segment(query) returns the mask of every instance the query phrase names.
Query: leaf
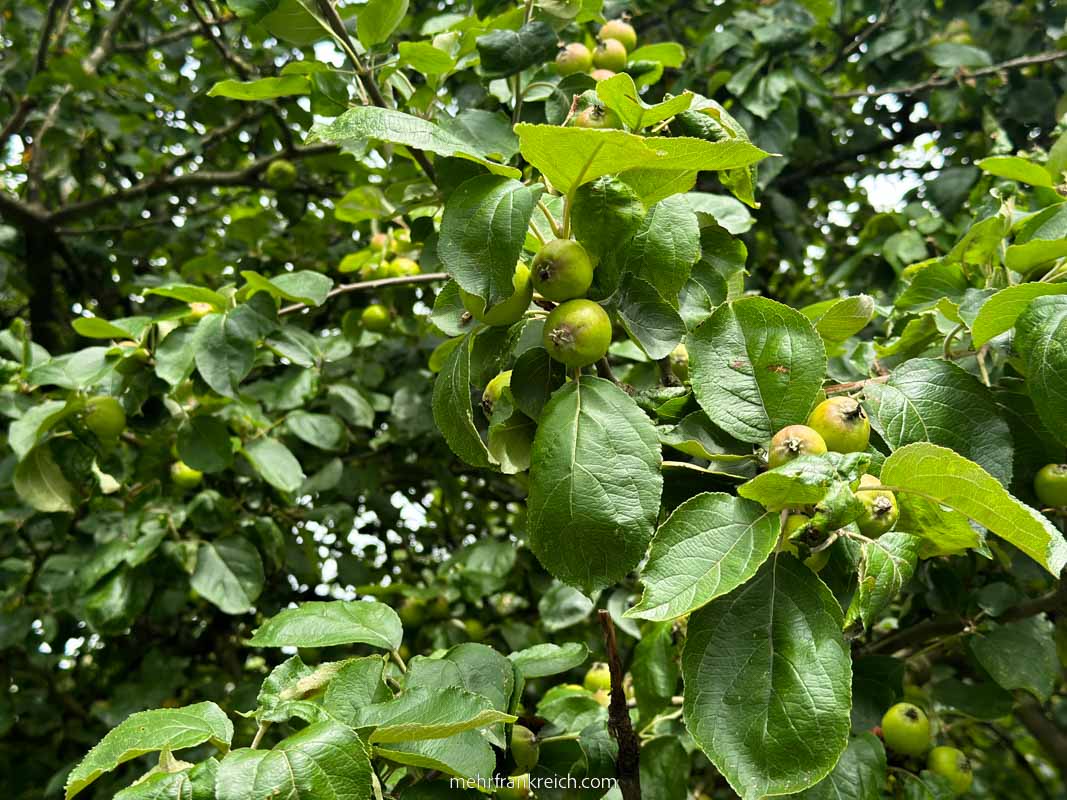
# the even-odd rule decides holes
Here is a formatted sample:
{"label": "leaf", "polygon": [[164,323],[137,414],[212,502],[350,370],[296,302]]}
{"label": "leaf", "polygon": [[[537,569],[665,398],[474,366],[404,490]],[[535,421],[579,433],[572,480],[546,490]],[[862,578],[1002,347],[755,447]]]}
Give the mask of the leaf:
{"label": "leaf", "polygon": [[941,68],[952,69],[972,67],[989,67],[992,63],[991,56],[985,50],[969,45],[953,42],[941,42],[924,49],[926,55],[932,63]]}
{"label": "leaf", "polygon": [[624,282],[621,293],[616,300],[618,315],[627,333],[650,359],[657,360],[667,357],[683,339],[686,333],[685,324],[676,309],[662,297],[655,287],[644,280],[630,275]]}
{"label": "leaf", "polygon": [[66,800],[72,798],[102,775],[124,763],[147,753],[159,751],[174,751],[209,742],[219,749],[226,750],[232,738],[234,727],[224,712],[214,703],[205,702],[176,709],[158,709],[134,713],[107,734],[69,774],[66,784]]}
{"label": "leaf", "polygon": [[309,11],[302,0],[278,0],[275,9],[260,20],[261,24],[275,37],[298,46],[306,46],[329,37],[328,30],[320,20]]}
{"label": "leaf", "polygon": [[495,710],[487,698],[455,687],[429,689],[416,687],[407,690],[395,698],[379,703],[367,705],[357,710],[347,723],[355,729],[372,728],[368,741],[372,743],[391,743],[446,738],[465,731],[483,728],[495,724],[516,722],[515,716]]}
{"label": "leaf", "polygon": [[327,685],[323,703],[333,718],[347,724],[361,708],[367,705],[384,701],[393,696],[384,681],[386,662],[380,655],[347,660]]}
{"label": "leaf", "polygon": [[976,462],[1006,485],[1011,482],[1012,448],[1011,430],[1001,416],[990,391],[978,379],[955,364],[939,359],[913,359],[897,367],[886,384],[868,384],[865,390],[866,405],[872,424],[893,450],[912,443],[926,441],[947,447]]}
{"label": "leaf", "polygon": [[67,389],[84,390],[94,386],[106,377],[111,371],[107,358],[110,347],[92,347],[75,352],[56,357],[32,367],[28,376],[28,383],[37,387],[51,385]]}
{"label": "leaf", "polygon": [[347,644],[362,643],[386,650],[396,650],[401,644],[403,629],[396,612],[384,603],[355,601],[334,601],[330,602],[305,602],[296,608],[284,610],[267,621],[256,630],[249,644],[255,647],[324,647]]}
{"label": "leaf", "polygon": [[137,316],[109,321],[98,317],[80,317],[72,322],[72,328],[81,335],[90,338],[113,339],[139,339],[146,329],[153,321],[150,317]]}
{"label": "leaf", "polygon": [[370,106],[361,106],[349,110],[329,123],[315,125],[307,140],[347,146],[369,139],[379,140],[407,146],[446,157],[457,157],[480,163],[495,174],[516,178],[522,174],[516,169],[491,161],[488,152],[477,142],[465,140],[427,120],[398,111]]}
{"label": "leaf", "polygon": [[195,366],[196,346],[196,328],[182,327],[170,332],[157,347],[155,353],[155,374],[173,387],[179,385],[189,378]]}
{"label": "leaf", "polygon": [[1055,184],[1049,172],[1042,166],[1017,156],[996,156],[983,159],[977,162],[977,166],[986,173],[1034,186],[1053,188]]}
{"label": "leaf", "polygon": [[585,644],[578,642],[568,642],[562,645],[550,644],[539,644],[509,655],[509,658],[523,677],[528,680],[555,675],[568,671],[583,664],[589,657],[589,649]]}
{"label": "leaf", "polygon": [[330,451],[340,449],[345,443],[345,427],[336,417],[326,414],[317,414],[298,410],[286,416],[286,427],[296,436],[308,444],[321,449]]}
{"label": "leaf", "polygon": [[456,62],[452,55],[437,47],[430,41],[422,41],[418,42],[398,42],[398,51],[401,63],[425,75],[442,75],[454,70]]}
{"label": "leaf", "polygon": [[113,796],[113,800],[212,800],[215,796],[215,782],[219,763],[217,759],[211,758],[194,766],[175,760],[171,768],[185,767],[176,771],[151,772],[129,787],[118,792]]}
{"label": "leaf", "polygon": [[514,279],[516,264],[521,254],[529,223],[537,198],[537,192],[516,180],[494,175],[479,175],[461,184],[448,198],[441,224],[438,252],[442,262],[461,288],[484,299],[488,309],[515,294]]}
{"label": "leaf", "polygon": [[489,452],[474,423],[474,415],[471,400],[471,380],[470,367],[472,336],[460,338],[458,345],[451,351],[434,382],[432,405],[434,420],[452,451],[465,462],[477,467],[488,468],[491,463]]}
{"label": "leaf", "polygon": [[367,48],[386,42],[399,26],[408,10],[409,4],[408,0],[370,0],[367,4],[360,9],[357,18],[357,33],[360,42]]}
{"label": "leaf", "polygon": [[804,423],[818,396],[826,369],[825,349],[821,339],[807,318],[791,308],[762,297],[751,297],[724,304],[688,337],[691,382],[697,399],[713,423],[737,439],[747,442],[766,442],[783,426]]}
{"label": "leaf", "polygon": [[1067,295],[1036,298],[1016,322],[1016,348],[1025,360],[1027,368],[1027,384],[1034,406],[1045,425],[1061,444],[1067,444],[1067,382]]}
{"label": "leaf", "polygon": [[192,418],[182,425],[178,432],[177,445],[179,458],[192,468],[208,473],[217,473],[227,469],[233,464],[233,447],[227,426],[215,416],[203,414]]}
{"label": "leaf", "polygon": [[1067,255],[1067,203],[1059,203],[1048,207],[1028,218],[1016,234],[1013,243],[1008,247],[1005,260],[1010,269],[1026,274],[1037,267]]}
{"label": "leaf", "polygon": [[689,91],[650,106],[640,99],[636,85],[629,74],[623,72],[597,83],[596,94],[606,107],[616,112],[629,131],[636,131],[669,119],[676,114],[688,109],[694,97]]}
{"label": "leaf", "polygon": [[641,750],[640,764],[641,800],[676,800],[689,797],[687,793],[691,769],[690,757],[679,738],[667,735],[650,739],[643,743]]}
{"label": "leaf", "polygon": [[662,622],[643,626],[641,637],[635,648],[631,669],[635,697],[641,720],[650,720],[658,713],[669,705],[677,692],[680,673],[678,662],[679,649],[674,640],[674,622]]}
{"label": "leaf", "polygon": [[68,414],[68,402],[59,400],[46,400],[26,410],[21,417],[11,423],[8,429],[8,443],[18,459],[23,459],[38,443],[40,438]]}
{"label": "leaf", "polygon": [[831,347],[842,343],[865,328],[875,314],[874,300],[869,295],[858,295],[850,297],[830,300],[800,309],[802,313],[811,321],[827,346]]}
{"label": "leaf", "polygon": [[[469,731],[444,739],[375,745],[374,752],[377,757],[400,764],[431,770],[463,779],[480,780],[486,786],[492,779],[495,766],[494,750],[479,731]],[[458,796],[458,790],[450,787],[448,798]]]}
{"label": "leaf", "polygon": [[241,614],[251,610],[255,601],[263,590],[264,582],[263,566],[258,550],[242,536],[225,536],[213,542],[203,542],[198,549],[196,568],[190,579],[190,586],[225,613],[230,614]]}
{"label": "leaf", "polygon": [[302,303],[312,306],[318,306],[325,302],[333,285],[332,279],[320,273],[306,270],[289,273],[283,273],[268,279],[256,272],[247,270],[240,273],[248,283],[249,296],[259,291],[264,291],[276,298]]}
{"label": "leaf", "polygon": [[661,621],[673,619],[685,615],[730,592],[750,579],[774,549],[780,533],[779,515],[767,511],[757,503],[720,493],[702,493],[678,506],[656,532],[649,557],[641,575],[644,593],[639,603],[628,611],[626,616]]}
{"label": "leaf", "polygon": [[543,347],[532,347],[519,356],[514,365],[510,390],[515,404],[518,409],[535,421],[539,420],[544,407],[552,395],[566,381],[566,368],[559,362],[552,359]]}
{"label": "leaf", "polygon": [[238,385],[250,372],[254,363],[256,342],[262,332],[259,315],[247,306],[240,306],[234,310],[221,314],[209,314],[198,323],[193,342],[196,366],[204,380],[212,389],[224,396],[235,397]]}
{"label": "leaf", "polygon": [[620,243],[629,241],[644,223],[647,212],[645,207],[632,188],[615,177],[605,176],[592,182],[581,185],[575,193],[571,211],[571,221],[575,237],[590,253],[601,254],[618,247]]}
{"label": "leaf", "polygon": [[1043,515],[1012,497],[1002,485],[978,465],[946,448],[926,443],[915,443],[897,450],[884,463],[880,477],[883,484],[897,491],[912,493],[960,512],[1017,547],[1047,569],[1056,577],[1067,563],[1067,541]]}
{"label": "leaf", "polygon": [[518,73],[529,67],[551,60],[556,54],[558,47],[558,37],[553,27],[543,21],[532,21],[517,30],[499,29],[478,37],[476,43],[483,75],[487,78],[504,78]]}
{"label": "leaf", "polygon": [[691,138],[643,137],[617,130],[597,130],[522,123],[515,126],[522,155],[549,180],[557,191],[566,194],[578,186],[606,175],[614,175],[640,169],[658,173],[658,181],[670,180],[671,173],[726,170],[755,163],[768,155],[752,144],[740,141],[710,142]]}
{"label": "leaf", "polygon": [[271,77],[250,81],[224,80],[216,83],[206,94],[210,97],[223,97],[246,101],[265,100],[289,96],[311,94],[311,85],[306,75],[288,75],[283,77]]}
{"label": "leaf", "polygon": [[206,287],[184,283],[170,283],[151,288],[144,291],[145,296],[154,295],[177,300],[187,303],[199,302],[209,304],[217,311],[224,311],[228,306],[227,299],[222,295]]}
{"label": "leaf", "polygon": [[618,241],[613,258],[603,260],[596,270],[596,285],[606,293],[613,292],[628,273],[647,282],[672,303],[689,279],[693,266],[700,257],[700,228],[696,215],[683,197],[671,197],[653,205],[643,222],[629,242]]}
{"label": "leaf", "polygon": [[755,221],[751,214],[742,202],[733,197],[701,192],[689,192],[685,195],[685,199],[691,208],[699,214],[705,214],[713,218],[717,224],[733,235],[740,235],[751,229]]}
{"label": "leaf", "polygon": [[1032,282],[1009,287],[998,291],[982,305],[971,327],[972,341],[975,348],[980,347],[995,337],[1015,327],[1018,318],[1036,298],[1051,295],[1067,294],[1067,284],[1053,284]]}
{"label": "leaf", "polygon": [[891,532],[884,534],[877,539],[862,545],[863,553],[858,576],[858,585],[847,612],[845,622],[847,627],[859,618],[865,627],[870,627],[911,578],[915,570],[922,542],[921,538],[907,534]]}
{"label": "leaf", "polygon": [[851,658],[841,632],[842,618],[838,602],[813,572],[792,556],[779,554],[765,564],[753,579],[691,615],[681,664],[686,688],[683,714],[690,733],[737,793],[747,800],[799,791],[813,785],[830,773],[848,742],[850,724]]}
{"label": "leaf", "polygon": [[1043,615],[1004,624],[992,623],[987,630],[979,631],[970,641],[971,652],[982,667],[998,685],[1007,690],[1025,690],[1044,703],[1050,698],[1060,678],[1061,670],[1056,648],[1054,624]]}
{"label": "leaf", "polygon": [[851,739],[845,752],[831,773],[816,785],[798,794],[792,796],[793,800],[880,800],[884,797],[883,788],[886,782],[887,762],[885,748],[877,736],[868,732]]}
{"label": "leaf", "polygon": [[38,511],[46,513],[57,512],[74,513],[74,489],[64,475],[55,461],[49,447],[46,443],[31,450],[18,464],[15,470],[13,483],[17,493],[22,500]]}
{"label": "leaf", "polygon": [[306,477],[299,463],[290,450],[277,439],[268,437],[255,440],[244,446],[242,451],[250,463],[265,481],[281,491],[292,493],[299,489]]}
{"label": "leaf", "polygon": [[528,536],[532,551],[554,577],[590,593],[617,581],[636,566],[648,547],[659,508],[662,485],[660,449],[653,424],[628,395],[607,380],[585,376],[557,391],[543,410],[533,449],[528,506]]}
{"label": "leaf", "polygon": [[830,453],[819,456],[800,456],[779,467],[765,471],[738,488],[738,495],[756,502],[773,511],[816,504],[822,501],[836,485],[852,483],[865,472],[870,463],[870,457],[865,453],[841,454]]}
{"label": "leaf", "polygon": [[279,743],[272,750],[253,750],[245,748],[233,751],[222,760],[216,782],[217,800],[261,800],[265,798],[284,797],[290,800],[320,800],[325,797],[349,800],[372,800],[372,773],[367,748],[357,734],[345,725],[331,721],[315,722]]}

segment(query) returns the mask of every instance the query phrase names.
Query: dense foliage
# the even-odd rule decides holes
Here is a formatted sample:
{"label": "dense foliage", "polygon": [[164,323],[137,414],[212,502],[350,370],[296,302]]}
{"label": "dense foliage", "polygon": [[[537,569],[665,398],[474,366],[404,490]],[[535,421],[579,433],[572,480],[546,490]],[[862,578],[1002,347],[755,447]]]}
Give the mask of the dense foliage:
{"label": "dense foliage", "polygon": [[[271,797],[424,800],[491,795],[449,781],[527,775],[539,799],[831,798],[1064,797],[1067,771],[1067,600],[1059,581],[1067,555],[1067,238],[1066,11],[1053,0],[691,0],[472,0],[0,1],[0,665],[0,772],[6,797],[249,800]],[[550,784],[559,775],[586,780],[581,789]],[[527,797],[521,780],[494,796]]]}

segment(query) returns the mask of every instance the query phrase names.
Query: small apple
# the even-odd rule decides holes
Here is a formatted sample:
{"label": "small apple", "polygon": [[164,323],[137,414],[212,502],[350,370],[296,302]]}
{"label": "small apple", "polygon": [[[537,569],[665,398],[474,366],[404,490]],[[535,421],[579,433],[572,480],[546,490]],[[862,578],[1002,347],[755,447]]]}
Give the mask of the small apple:
{"label": "small apple", "polygon": [[202,481],[203,473],[187,465],[184,461],[179,460],[172,463],[170,470],[171,478],[174,484],[180,488],[185,489],[190,489],[198,487]]}
{"label": "small apple", "polygon": [[266,180],[268,185],[274,189],[283,189],[291,187],[296,181],[297,177],[297,169],[293,163],[284,159],[279,159],[270,163],[266,171]]}
{"label": "small apple", "polygon": [[929,770],[946,778],[951,785],[954,795],[959,796],[967,792],[973,780],[973,771],[969,760],[963,752],[955,748],[947,746],[939,746],[932,749],[928,756],[927,765]]}
{"label": "small apple", "polygon": [[1048,507],[1057,508],[1067,507],[1067,464],[1048,464],[1040,469],[1034,479],[1034,490],[1041,504]]}
{"label": "small apple", "polygon": [[865,512],[857,521],[860,531],[866,536],[875,538],[892,529],[899,519],[899,507],[894,493],[886,489],[874,488],[881,486],[880,481],[873,476],[866,474],[861,477],[859,487],[855,494],[865,507]]}
{"label": "small apple", "polygon": [[126,428],[126,416],[123,406],[116,398],[108,396],[98,396],[90,398],[87,402],[83,420],[86,426],[99,440],[116,440]]}
{"label": "small apple", "polygon": [[493,409],[496,403],[500,398],[505,388],[509,388],[512,374],[511,369],[497,374],[487,385],[482,396],[482,406],[487,418],[492,416]]}
{"label": "small apple", "polygon": [[572,368],[581,368],[594,363],[606,355],[612,339],[612,326],[607,314],[599,304],[585,299],[574,299],[557,306],[547,317],[543,332],[543,343],[552,358]]}
{"label": "small apple", "polygon": [[593,53],[593,63],[596,68],[611,70],[615,72],[621,72],[626,66],[628,58],[626,47],[616,39],[607,39],[600,42]]}
{"label": "small apple", "polygon": [[931,737],[931,726],[924,711],[911,703],[901,702],[891,707],[883,717],[881,724],[882,734],[886,746],[898,753],[907,756],[920,756],[929,748]]}
{"label": "small apple", "polygon": [[827,453],[826,444],[820,435],[810,427],[803,425],[791,425],[782,429],[772,438],[768,452],[768,466],[773,469],[783,465],[802,455],[818,455]]}
{"label": "small apple", "polygon": [[389,328],[391,321],[391,316],[387,308],[380,304],[373,304],[365,307],[361,314],[361,324],[366,330],[374,332],[383,332]]}
{"label": "small apple", "polygon": [[593,266],[588,254],[582,245],[571,239],[556,239],[544,244],[532,261],[531,270],[534,287],[543,297],[554,302],[561,302],[583,296],[591,285],[593,277]]}
{"label": "small apple", "polygon": [[636,31],[632,25],[622,19],[615,19],[607,22],[603,25],[597,35],[599,40],[602,42],[612,39],[619,41],[625,48],[627,52],[633,51],[637,45],[637,35]]}
{"label": "small apple", "polygon": [[559,73],[563,76],[567,76],[578,73],[587,72],[592,68],[593,60],[592,54],[584,44],[578,43],[571,43],[560,49],[555,61]]}
{"label": "small apple", "polygon": [[605,691],[611,690],[611,675],[609,665],[602,663],[594,663],[585,676],[583,680],[583,687],[590,692]]}
{"label": "small apple", "polygon": [[821,402],[809,415],[807,425],[821,435],[829,451],[841,453],[864,452],[869,444],[871,428],[869,419],[863,408],[855,399],[848,397],[834,397]]}
{"label": "small apple", "polygon": [[522,318],[530,304],[533,292],[530,269],[520,261],[516,267],[512,283],[515,292],[509,297],[486,311],[484,300],[476,295],[461,289],[460,294],[464,307],[475,319],[489,326],[504,326],[513,324]]}

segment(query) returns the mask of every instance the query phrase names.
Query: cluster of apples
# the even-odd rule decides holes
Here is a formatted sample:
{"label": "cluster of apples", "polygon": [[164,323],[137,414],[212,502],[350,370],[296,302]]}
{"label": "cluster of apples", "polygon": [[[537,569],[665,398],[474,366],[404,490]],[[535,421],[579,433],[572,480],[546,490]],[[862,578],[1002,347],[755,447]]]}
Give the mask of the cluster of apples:
{"label": "cluster of apples", "polygon": [[[865,451],[869,444],[871,427],[869,419],[861,404],[852,397],[833,397],[822,402],[811,412],[805,425],[793,425],[783,428],[772,438],[768,452],[768,466],[773,469],[783,465],[802,455],[820,455],[828,452],[849,453]],[[899,519],[899,507],[894,493],[882,487],[878,479],[870,475],[863,475],[856,488],[856,496],[864,505],[864,513],[856,522],[862,535],[875,538],[892,529]],[[800,511],[789,514],[784,524],[784,549],[797,554],[797,548],[793,541],[813,526],[813,519]],[[829,549],[824,549],[817,552],[805,562],[816,572],[824,566],[829,557]]]}
{"label": "cluster of apples", "polygon": [[950,746],[938,746],[930,749],[932,734],[930,721],[924,711],[912,703],[902,702],[894,705],[883,716],[880,729],[883,740],[888,749],[903,757],[919,758],[929,751],[926,766],[930,771],[947,779],[954,795],[958,796],[967,792],[973,780],[972,767],[966,755],[958,749]]}
{"label": "cluster of apples", "polygon": [[555,61],[560,75],[567,76],[578,73],[588,73],[597,81],[609,78],[624,69],[628,61],[629,55],[637,46],[637,34],[633,26],[623,19],[607,21],[597,34],[599,44],[591,52],[586,45],[580,42],[572,42],[562,47]]}
{"label": "cluster of apples", "polygon": [[[421,274],[421,268],[417,261],[410,257],[412,250],[410,235],[407,230],[400,228],[386,232],[377,232],[370,238],[369,248],[378,256],[361,269],[361,277],[367,280],[410,277]],[[364,308],[360,315],[360,325],[366,330],[379,333],[388,330],[392,323],[393,315],[389,308],[381,303],[372,303]]]}

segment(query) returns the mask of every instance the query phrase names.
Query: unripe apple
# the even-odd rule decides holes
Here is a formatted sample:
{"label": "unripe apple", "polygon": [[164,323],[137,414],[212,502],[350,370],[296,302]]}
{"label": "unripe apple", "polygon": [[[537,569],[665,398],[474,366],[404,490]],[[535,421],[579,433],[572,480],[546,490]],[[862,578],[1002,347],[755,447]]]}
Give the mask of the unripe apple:
{"label": "unripe apple", "polygon": [[802,455],[819,455],[827,452],[826,444],[820,435],[808,426],[802,425],[791,425],[782,429],[772,438],[768,452],[768,465],[771,469],[781,466]]}
{"label": "unripe apple", "polygon": [[613,77],[617,74],[615,71],[604,69],[597,69],[590,72],[590,77],[594,79],[598,83]]}
{"label": "unripe apple", "polygon": [[485,627],[479,620],[473,619],[469,619],[464,622],[464,629],[469,639],[473,642],[481,642],[486,637],[486,631]]}
{"label": "unripe apple", "polygon": [[210,303],[202,302],[190,302],[188,305],[190,310],[185,319],[192,321],[197,321],[201,319],[214,311],[214,307]]}
{"label": "unripe apple", "polygon": [[612,39],[619,41],[629,53],[636,48],[637,42],[637,35],[636,31],[632,25],[622,19],[615,19],[607,22],[603,25],[597,35],[599,40],[602,42]]}
{"label": "unripe apple", "polygon": [[379,252],[383,252],[389,244],[389,236],[384,233],[376,233],[370,238],[369,246],[372,251]]}
{"label": "unripe apple", "polygon": [[1040,469],[1035,477],[1034,484],[1035,493],[1043,506],[1058,508],[1067,507],[1067,464],[1048,464]]}
{"label": "unripe apple", "polygon": [[578,73],[587,72],[593,67],[593,55],[583,43],[569,43],[559,51],[555,62],[559,72],[563,77]]}
{"label": "unripe apple", "polygon": [[537,764],[539,759],[539,744],[535,735],[532,731],[521,725],[514,725],[512,732],[511,745],[512,757],[520,773],[530,773]]}
{"label": "unripe apple", "polygon": [[391,316],[388,310],[382,304],[373,304],[365,307],[361,314],[361,324],[366,330],[374,332],[381,332],[388,329],[391,321]]}
{"label": "unripe apple", "polygon": [[583,687],[590,692],[605,691],[611,690],[611,675],[609,665],[602,663],[595,663],[588,671],[583,680]]}
{"label": "unripe apple", "polygon": [[689,356],[687,348],[684,343],[679,343],[669,355],[669,361],[672,372],[681,382],[686,383],[689,381]]}
{"label": "unripe apple", "polygon": [[487,385],[482,396],[482,407],[487,417],[491,417],[495,404],[500,398],[505,388],[509,388],[512,375],[512,370],[507,370],[496,375]]}
{"label": "unripe apple", "polygon": [[464,307],[475,319],[489,326],[501,326],[510,325],[521,319],[530,305],[533,292],[533,287],[529,268],[525,264],[518,262],[512,281],[514,294],[485,312],[485,302],[478,296],[461,289],[460,294]]}
{"label": "unripe apple", "polygon": [[615,39],[606,39],[597,46],[593,53],[593,63],[596,68],[611,70],[615,72],[620,72],[625,68],[628,61],[627,50],[623,44]]}
{"label": "unripe apple", "polygon": [[554,302],[561,302],[583,296],[592,284],[593,274],[592,263],[584,247],[576,241],[569,239],[556,239],[544,245],[532,261],[531,268],[534,287],[543,297]]}
{"label": "unripe apple", "polygon": [[402,623],[405,628],[417,628],[422,625],[425,621],[426,616],[424,603],[418,599],[409,597],[404,600],[397,612]]}
{"label": "unripe apple", "polygon": [[123,406],[116,398],[108,396],[97,396],[89,399],[86,404],[86,408],[83,420],[87,428],[101,440],[116,440],[126,428],[126,416]]}
{"label": "unripe apple", "polygon": [[190,489],[198,487],[202,481],[203,473],[187,465],[184,461],[179,460],[172,463],[170,470],[172,480],[175,485],[183,489]]}
{"label": "unripe apple", "polygon": [[928,757],[927,764],[929,770],[944,777],[949,781],[954,795],[959,796],[967,792],[971,785],[973,778],[973,771],[969,760],[963,752],[955,748],[947,746],[938,746],[931,750]]}
{"label": "unripe apple", "polygon": [[599,103],[594,103],[571,117],[570,125],[573,127],[595,129],[621,129],[621,122],[617,114]]}
{"label": "unripe apple", "polygon": [[291,187],[295,183],[297,176],[297,169],[293,163],[284,159],[279,159],[270,163],[266,171],[266,180],[269,186],[274,189],[283,189]]}
{"label": "unripe apple", "polygon": [[931,737],[931,726],[924,711],[911,703],[902,702],[891,707],[883,717],[881,724],[883,740],[888,748],[902,755],[909,756],[920,756],[929,748]]}
{"label": "unripe apple", "polygon": [[879,480],[873,476],[865,474],[861,477],[859,487],[855,494],[865,507],[865,512],[857,521],[860,531],[866,536],[876,538],[891,529],[897,522],[899,518],[899,507],[894,493],[886,489],[874,489],[881,485]]}
{"label": "unripe apple", "polygon": [[606,355],[612,339],[612,329],[610,319],[601,306],[592,301],[584,299],[574,299],[557,306],[547,317],[543,332],[543,343],[552,358],[572,368],[581,368],[594,363]]}
{"label": "unripe apple", "polygon": [[400,277],[406,277],[420,274],[421,270],[417,262],[412,259],[405,257],[398,257],[389,263],[389,272],[391,276]]}
{"label": "unripe apple", "polygon": [[530,777],[527,773],[523,775],[514,776],[509,779],[509,785],[496,790],[496,797],[502,800],[523,800],[531,796],[530,783]]}
{"label": "unripe apple", "polygon": [[869,444],[871,428],[869,419],[863,408],[855,399],[848,397],[834,397],[821,402],[809,415],[807,425],[821,435],[829,451],[841,453],[864,452]]}

